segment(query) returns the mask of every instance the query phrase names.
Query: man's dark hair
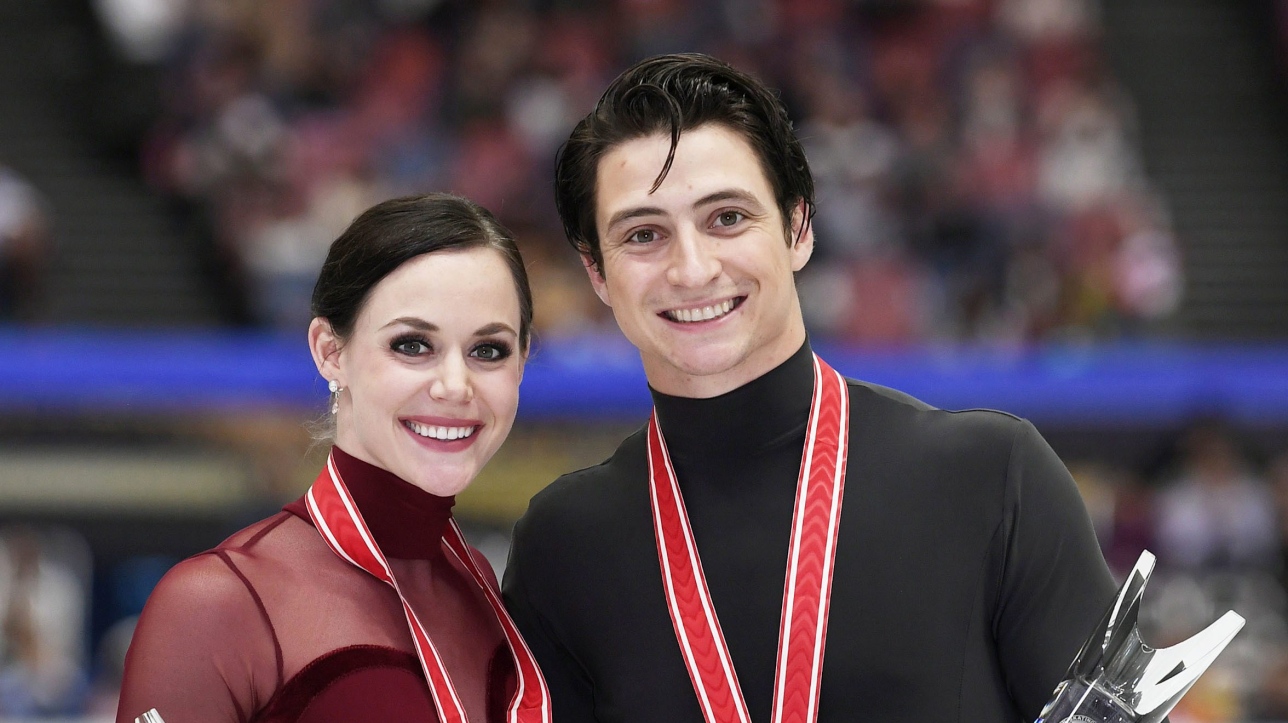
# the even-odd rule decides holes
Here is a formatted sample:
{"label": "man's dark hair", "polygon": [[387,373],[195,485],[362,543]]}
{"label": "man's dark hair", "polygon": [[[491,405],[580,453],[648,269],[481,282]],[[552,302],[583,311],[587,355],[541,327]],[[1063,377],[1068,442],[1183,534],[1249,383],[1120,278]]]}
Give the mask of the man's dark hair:
{"label": "man's dark hair", "polygon": [[492,249],[501,255],[510,272],[520,306],[519,344],[522,351],[528,350],[533,314],[533,304],[528,276],[512,234],[486,209],[467,199],[443,192],[392,199],[376,204],[360,215],[332,244],[313,290],[311,308],[313,316],[327,319],[336,335],[343,340],[350,338],[356,320],[372,290],[381,280],[405,263],[424,254],[481,248]]}
{"label": "man's dark hair", "polygon": [[599,272],[603,273],[600,241],[595,224],[596,182],[599,159],[614,146],[627,141],[664,132],[670,136],[670,151],[651,191],[661,185],[671,167],[681,133],[708,124],[720,124],[740,134],[754,150],[771,185],[790,234],[792,211],[803,200],[806,213],[799,233],[805,229],[814,212],[814,185],[805,154],[783,105],[775,93],[754,78],[713,57],[700,54],[678,54],[653,57],[637,63],[617,77],[601,97],[594,110],[579,122],[560,151],[556,162],[555,187],[556,204],[570,243],[579,253],[590,256]]}

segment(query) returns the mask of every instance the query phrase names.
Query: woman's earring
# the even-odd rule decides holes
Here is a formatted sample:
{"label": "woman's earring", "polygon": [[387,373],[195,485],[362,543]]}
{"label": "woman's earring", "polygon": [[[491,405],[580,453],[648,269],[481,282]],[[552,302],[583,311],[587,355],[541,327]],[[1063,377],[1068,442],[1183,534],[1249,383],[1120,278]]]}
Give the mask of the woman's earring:
{"label": "woman's earring", "polygon": [[344,389],[340,385],[337,380],[331,379],[328,384],[328,388],[331,394],[331,402],[330,411],[333,415],[338,413],[339,405],[339,398],[340,392]]}

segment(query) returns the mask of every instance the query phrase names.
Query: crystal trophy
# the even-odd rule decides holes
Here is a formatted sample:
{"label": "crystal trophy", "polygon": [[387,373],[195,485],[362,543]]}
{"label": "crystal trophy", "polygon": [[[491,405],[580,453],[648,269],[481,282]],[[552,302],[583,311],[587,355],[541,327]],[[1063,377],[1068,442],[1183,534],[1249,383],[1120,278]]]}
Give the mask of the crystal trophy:
{"label": "crystal trophy", "polygon": [[1145,550],[1121,588],[1116,599],[1077,655],[1064,681],[1057,688],[1035,723],[1157,723],[1165,717],[1244,625],[1244,618],[1230,610],[1204,630],[1185,641],[1164,649],[1152,649],[1141,640],[1138,628],[1139,610],[1144,588],[1154,567],[1155,557]]}

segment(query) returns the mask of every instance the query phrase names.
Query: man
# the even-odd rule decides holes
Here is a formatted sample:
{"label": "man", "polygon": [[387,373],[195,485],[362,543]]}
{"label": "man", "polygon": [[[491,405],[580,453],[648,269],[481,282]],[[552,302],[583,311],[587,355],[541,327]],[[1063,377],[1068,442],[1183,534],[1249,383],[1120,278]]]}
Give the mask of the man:
{"label": "man", "polygon": [[896,391],[838,377],[810,350],[793,279],[813,252],[813,186],[805,157],[780,101],[757,81],[708,56],[682,55],[649,59],[624,72],[573,132],[558,161],[555,192],[568,237],[582,255],[593,287],[640,352],[656,406],[655,423],[628,437],[607,462],[563,476],[535,498],[517,528],[504,586],[506,602],[544,671],[558,721],[862,720],[889,723],[1032,721],[1115,592],[1085,511],[1067,471],[1029,423],[999,412],[942,412]]}

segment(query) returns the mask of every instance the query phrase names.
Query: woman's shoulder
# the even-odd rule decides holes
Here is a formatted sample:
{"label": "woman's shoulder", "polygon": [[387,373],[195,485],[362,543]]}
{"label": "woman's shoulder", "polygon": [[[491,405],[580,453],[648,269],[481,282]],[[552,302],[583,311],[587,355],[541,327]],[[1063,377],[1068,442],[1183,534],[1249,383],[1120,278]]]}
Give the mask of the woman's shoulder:
{"label": "woman's shoulder", "polygon": [[261,583],[279,581],[291,571],[309,569],[331,557],[312,526],[291,513],[283,511],[254,523],[234,533],[214,547],[179,562],[163,577],[151,596],[160,602],[177,603],[197,602],[214,614],[221,608],[239,609],[247,606],[262,608],[260,591]]}
{"label": "woman's shoulder", "polygon": [[149,597],[145,615],[164,612],[164,617],[171,619],[178,618],[189,622],[208,621],[215,626],[221,625],[224,618],[237,617],[238,611],[255,607],[253,586],[217,548],[190,557],[173,566],[160,580]]}
{"label": "woman's shoulder", "polygon": [[127,658],[122,700],[129,710],[157,707],[162,710],[223,711],[230,715],[269,695],[282,678],[282,654],[277,632],[266,610],[262,590],[271,588],[271,577],[266,577],[264,548],[257,544],[290,522],[275,515],[238,532],[214,548],[180,561],[165,574],[151,593],[136,626]]}
{"label": "woman's shoulder", "polygon": [[236,532],[215,547],[187,558],[172,567],[160,581],[151,596],[150,603],[183,605],[191,603],[216,611],[227,606],[237,607],[253,603],[254,586],[248,577],[246,568],[266,559],[272,546],[260,545],[264,537],[285,522],[284,513],[279,513]]}
{"label": "woman's shoulder", "polygon": [[249,525],[233,533],[208,552],[217,554],[221,552],[254,555],[273,555],[283,542],[299,535],[303,530],[313,530],[312,525],[289,511],[281,510],[274,514]]}

